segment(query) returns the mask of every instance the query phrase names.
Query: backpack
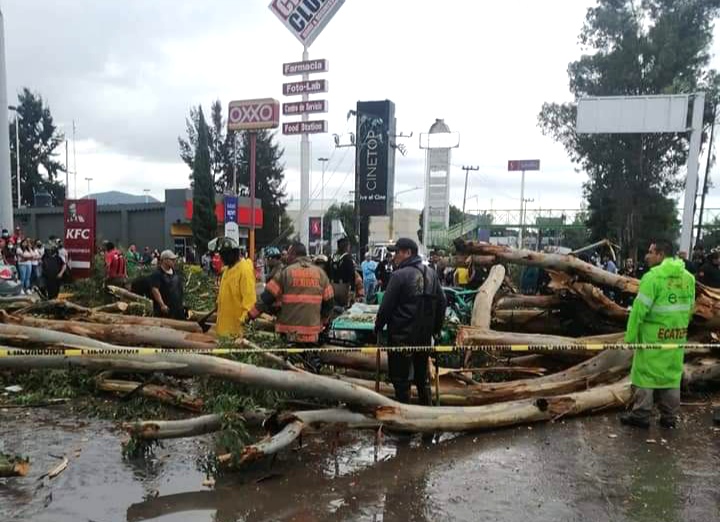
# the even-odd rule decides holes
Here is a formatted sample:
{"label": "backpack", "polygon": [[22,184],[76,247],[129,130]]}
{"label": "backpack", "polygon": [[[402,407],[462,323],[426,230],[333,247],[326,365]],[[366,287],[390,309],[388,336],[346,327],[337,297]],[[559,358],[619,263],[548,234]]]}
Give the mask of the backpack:
{"label": "backpack", "polygon": [[439,297],[433,292],[428,292],[427,268],[425,267],[421,270],[418,266],[413,267],[421,274],[423,282],[423,288],[421,293],[415,296],[416,308],[416,313],[413,322],[412,331],[408,339],[412,346],[424,346],[429,345],[432,341],[433,335],[436,334],[438,318],[437,317],[439,306]]}

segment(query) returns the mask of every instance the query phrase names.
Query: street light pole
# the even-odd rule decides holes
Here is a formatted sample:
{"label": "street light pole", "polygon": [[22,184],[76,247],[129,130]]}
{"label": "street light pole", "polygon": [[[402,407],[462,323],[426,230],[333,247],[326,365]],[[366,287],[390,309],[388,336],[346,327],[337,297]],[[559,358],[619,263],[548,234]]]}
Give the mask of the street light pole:
{"label": "street light pole", "polygon": [[10,105],[9,104],[8,109],[15,112],[16,116],[15,122],[16,146],[16,176],[17,198],[17,208],[19,209],[21,206],[21,188],[20,165],[19,133],[19,121],[21,117],[16,106]]}
{"label": "street light pole", "polygon": [[327,163],[328,163],[329,159],[325,157],[322,157],[317,160],[322,163],[321,185],[320,208],[321,206],[320,227],[321,234],[320,241],[320,253],[323,254],[324,240],[324,181]]}
{"label": "street light pole", "polygon": [[463,202],[462,211],[461,232],[461,236],[463,235],[464,231],[465,216],[467,195],[468,177],[470,171],[479,171],[479,166],[463,166],[462,168],[465,172],[465,180]]}
{"label": "street light pole", "polygon": [[89,200],[90,192],[90,182],[94,179],[90,177],[85,177],[84,179],[86,180],[88,185],[88,190],[87,197]]}
{"label": "street light pole", "polygon": [[148,204],[149,202],[149,195],[150,189],[143,189],[143,191],[145,195],[145,203]]}

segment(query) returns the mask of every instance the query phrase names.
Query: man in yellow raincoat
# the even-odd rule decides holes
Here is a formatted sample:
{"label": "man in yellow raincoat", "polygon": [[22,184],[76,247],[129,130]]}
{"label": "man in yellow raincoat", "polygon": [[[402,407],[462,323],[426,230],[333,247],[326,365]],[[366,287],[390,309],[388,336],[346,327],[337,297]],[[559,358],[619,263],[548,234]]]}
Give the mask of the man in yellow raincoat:
{"label": "man in yellow raincoat", "polygon": [[[625,335],[625,343],[682,345],[686,342],[688,325],[693,313],[695,298],[695,278],[686,269],[682,259],[674,257],[674,245],[666,241],[657,241],[650,246],[645,260],[651,269],[641,278],[638,295],[634,300]],[[658,349],[637,349],[634,354],[631,376],[634,391],[632,412],[621,415],[620,420],[624,424],[645,428],[649,426],[653,405],[656,401],[660,414],[660,426],[673,429],[676,425],[680,404],[680,387],[683,370],[684,348]]]}
{"label": "man in yellow raincoat", "polygon": [[256,301],[255,280],[252,262],[247,260],[241,260],[239,244],[233,239],[228,237],[222,237],[210,242],[209,247],[219,253],[226,267],[222,275],[217,300],[217,320],[215,328],[218,336],[235,337],[242,336],[244,330],[243,326],[246,320],[248,312],[252,309]]}

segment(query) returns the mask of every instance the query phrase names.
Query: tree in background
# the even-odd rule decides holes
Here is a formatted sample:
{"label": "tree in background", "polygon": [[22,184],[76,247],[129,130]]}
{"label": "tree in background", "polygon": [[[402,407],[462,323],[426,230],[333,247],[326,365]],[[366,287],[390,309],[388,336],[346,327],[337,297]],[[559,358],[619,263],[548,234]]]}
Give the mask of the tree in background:
{"label": "tree in background", "polygon": [[[256,235],[256,244],[259,248],[272,243],[276,244],[288,238],[293,232],[291,222],[286,213],[283,155],[284,151],[275,143],[274,134],[267,131],[258,131],[256,165],[256,198],[261,200],[264,214],[263,229],[258,229]],[[217,100],[212,104],[210,125],[205,125],[208,137],[208,150],[210,169],[212,182],[217,192],[232,191],[233,165],[237,164],[237,176],[240,192],[246,195],[249,191],[249,141],[247,132],[228,132],[221,101]],[[194,178],[194,161],[199,142],[200,107],[192,107],[186,120],[187,138],[178,138],[181,159],[193,169],[192,177]]]}
{"label": "tree in background", "polygon": [[[17,175],[17,166],[16,125],[19,118],[21,201],[21,205],[32,205],[36,194],[46,192],[50,194],[54,205],[61,205],[65,198],[65,185],[58,180],[58,175],[65,172],[65,167],[55,159],[58,155],[56,149],[65,139],[55,125],[49,107],[45,104],[41,96],[32,92],[28,88],[24,88],[18,96],[17,112],[19,116],[10,126],[11,173],[14,179]],[[13,204],[17,202],[16,180],[12,182]]]}
{"label": "tree in background", "polygon": [[207,243],[216,236],[217,224],[215,213],[215,191],[211,171],[209,139],[209,133],[202,109],[198,107],[198,125],[197,144],[194,156],[193,173],[193,212],[191,225],[196,250],[200,256],[207,251]]}
{"label": "tree in background", "polygon": [[354,247],[358,244],[355,236],[356,224],[356,215],[355,208],[353,203],[344,202],[339,205],[335,204],[331,205],[326,211],[323,220],[323,238],[328,244],[331,239],[332,232],[331,228],[333,220],[340,220],[348,237],[351,247]]}
{"label": "tree in background", "polygon": [[[284,152],[275,141],[275,134],[265,130],[257,131],[256,160],[256,198],[261,199],[264,216],[263,228],[256,230],[256,244],[260,247],[276,242],[282,232],[283,217],[286,212],[284,173],[284,166],[281,161]],[[241,132],[239,138],[238,161],[238,174],[239,184],[249,188],[250,182],[249,164],[250,152],[249,132]]]}
{"label": "tree in background", "polygon": [[[238,138],[235,132],[228,132],[223,114],[223,107],[220,100],[215,100],[211,106],[211,123],[207,126],[211,172],[214,185],[217,191],[221,193],[228,189],[232,189],[232,179],[234,151],[233,140]],[[192,171],[194,164],[195,153],[198,144],[200,107],[192,107],[186,120],[186,127],[187,139],[178,137],[181,158]]]}
{"label": "tree in background", "polygon": [[[586,53],[569,65],[570,90],[578,98],[584,96],[637,95],[688,93],[704,90],[710,94],[706,108],[706,120],[717,97],[716,73],[708,70],[713,23],[720,7],[720,0],[599,0],[597,6],[588,10],[580,41]],[[687,161],[688,136],[672,134],[645,134],[579,135],[575,133],[576,103],[545,103],[539,116],[539,124],[545,134],[562,143],[572,159],[587,173],[589,178],[584,186],[591,240],[607,237],[620,243],[626,253],[634,257],[654,239],[663,238],[676,239],[678,230],[677,209],[672,197],[685,185],[679,175]]]}

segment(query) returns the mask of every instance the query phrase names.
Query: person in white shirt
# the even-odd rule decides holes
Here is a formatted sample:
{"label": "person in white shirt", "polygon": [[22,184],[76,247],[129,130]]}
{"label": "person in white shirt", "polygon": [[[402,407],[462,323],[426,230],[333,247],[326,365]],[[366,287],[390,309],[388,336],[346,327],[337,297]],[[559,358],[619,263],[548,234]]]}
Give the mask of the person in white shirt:
{"label": "person in white shirt", "polygon": [[32,261],[35,255],[33,249],[29,240],[26,237],[17,248],[16,252],[18,268],[23,293],[30,294],[31,289]]}

